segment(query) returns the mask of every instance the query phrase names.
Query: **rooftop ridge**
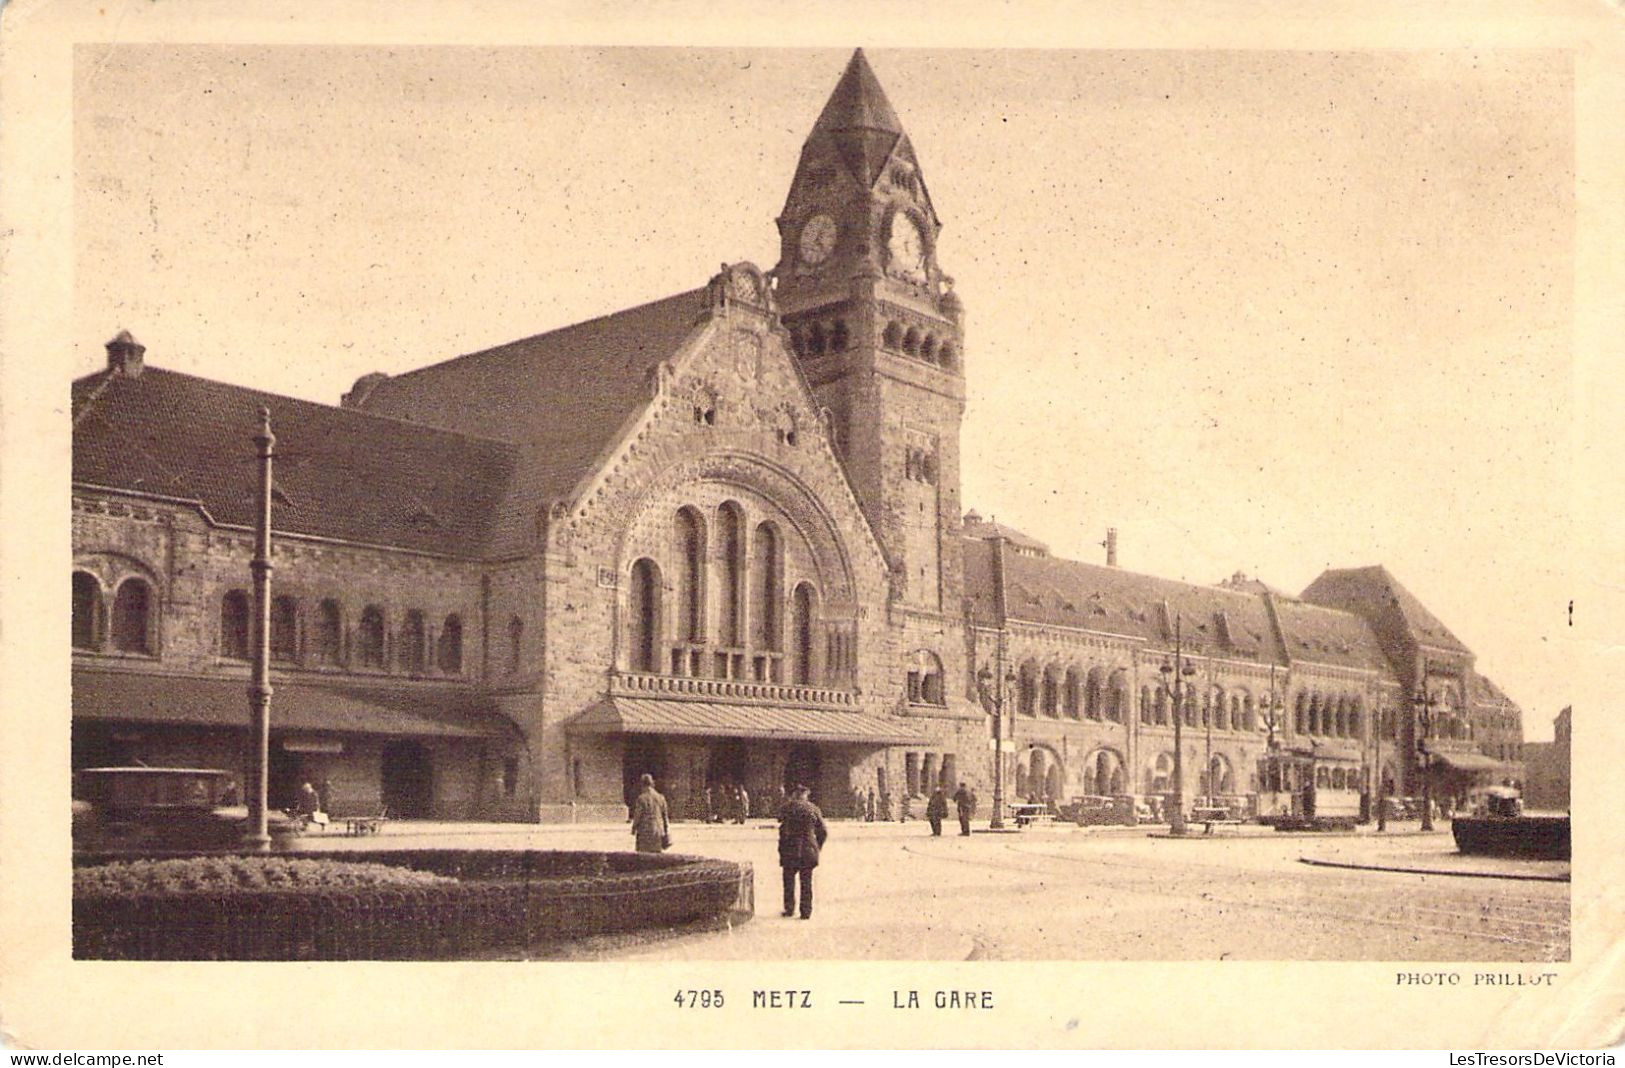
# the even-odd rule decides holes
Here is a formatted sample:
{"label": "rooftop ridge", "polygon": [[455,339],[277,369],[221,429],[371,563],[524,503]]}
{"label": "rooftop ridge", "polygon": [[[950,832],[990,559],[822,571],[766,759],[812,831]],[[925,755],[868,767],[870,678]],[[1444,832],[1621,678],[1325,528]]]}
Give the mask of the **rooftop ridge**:
{"label": "rooftop ridge", "polygon": [[581,329],[685,298],[702,296],[709,288],[709,284],[674,293],[625,308],[599,315],[454,356],[401,373],[387,376],[390,382],[400,382],[463,361],[496,355],[519,346]]}

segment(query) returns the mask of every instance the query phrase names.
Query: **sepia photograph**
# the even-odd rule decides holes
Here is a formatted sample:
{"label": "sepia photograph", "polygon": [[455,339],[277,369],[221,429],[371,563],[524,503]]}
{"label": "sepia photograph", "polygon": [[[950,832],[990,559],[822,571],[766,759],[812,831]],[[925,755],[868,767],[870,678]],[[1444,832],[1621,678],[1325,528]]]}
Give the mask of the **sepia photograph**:
{"label": "sepia photograph", "polygon": [[[1580,456],[1594,415],[1580,375],[1581,128],[1575,51],[1558,43],[1388,47],[874,44],[857,23],[818,43],[637,44],[103,35],[63,45],[66,327],[29,375],[54,411],[53,546],[30,569],[59,626],[40,641],[63,676],[36,717],[53,865],[50,907],[67,920],[58,968],[165,961],[202,985],[246,962],[322,964],[325,983],[370,963],[446,962],[522,976],[603,963],[658,978],[641,997],[694,1021],[771,1007],[995,1015],[1059,995],[968,977],[983,961],[1059,967],[1194,966],[1242,1001],[1259,965],[1280,985],[1314,962],[1385,965],[1356,997],[1554,999],[1584,951],[1571,831],[1571,719],[1596,714],[1573,632],[1590,529]],[[1304,1044],[1302,1030],[1239,1027],[1233,1045]],[[1159,1045],[1093,1023],[1086,1044]],[[724,981],[768,965],[800,982]],[[1007,1030],[985,1044],[1073,1044]]]}

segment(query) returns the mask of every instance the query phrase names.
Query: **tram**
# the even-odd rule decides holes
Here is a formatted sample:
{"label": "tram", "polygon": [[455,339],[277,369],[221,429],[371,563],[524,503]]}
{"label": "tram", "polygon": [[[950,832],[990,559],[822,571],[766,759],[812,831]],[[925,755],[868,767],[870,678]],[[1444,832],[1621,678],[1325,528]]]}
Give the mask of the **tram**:
{"label": "tram", "polygon": [[1306,749],[1281,748],[1270,751],[1260,758],[1258,766],[1258,821],[1281,830],[1328,830],[1353,828],[1361,817],[1361,770],[1357,761]]}

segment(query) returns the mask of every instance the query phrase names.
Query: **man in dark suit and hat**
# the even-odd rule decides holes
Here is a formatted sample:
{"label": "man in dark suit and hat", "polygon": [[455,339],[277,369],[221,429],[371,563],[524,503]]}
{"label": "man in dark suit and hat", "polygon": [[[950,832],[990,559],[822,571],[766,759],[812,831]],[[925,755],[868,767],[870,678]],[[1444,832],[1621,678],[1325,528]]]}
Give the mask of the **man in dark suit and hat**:
{"label": "man in dark suit and hat", "polygon": [[812,872],[819,862],[820,850],[827,837],[827,831],[820,809],[810,801],[808,787],[798,784],[791,788],[790,799],[780,812],[779,855],[782,870],[784,894],[784,916],[789,917],[796,913],[796,883],[800,884],[800,918],[810,919],[813,901]]}

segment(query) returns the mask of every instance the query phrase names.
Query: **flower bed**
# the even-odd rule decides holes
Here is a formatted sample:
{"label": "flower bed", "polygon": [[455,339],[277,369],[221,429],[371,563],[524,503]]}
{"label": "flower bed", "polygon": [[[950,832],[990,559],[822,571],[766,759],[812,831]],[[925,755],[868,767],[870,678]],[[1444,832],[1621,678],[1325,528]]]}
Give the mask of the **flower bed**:
{"label": "flower bed", "polygon": [[454,882],[452,877],[390,864],[324,859],[252,856],[201,856],[181,859],[120,861],[77,869],[74,874],[74,897],[102,898],[143,894],[162,896],[284,890],[354,890],[393,886],[419,887]]}
{"label": "flower bed", "polygon": [[[100,872],[94,857],[77,859],[73,920],[74,956],[81,959],[284,960],[335,959],[436,959],[608,932],[672,926],[751,907],[752,875],[749,865],[686,856],[573,852],[445,850],[400,850],[289,855],[207,859],[241,863],[313,863],[323,867],[387,868],[416,883],[337,884],[342,875],[328,871],[317,884],[278,884],[267,878],[231,887],[219,879],[188,888],[176,877],[158,879],[150,886],[131,890],[130,872]],[[178,862],[196,866],[204,857]]]}

